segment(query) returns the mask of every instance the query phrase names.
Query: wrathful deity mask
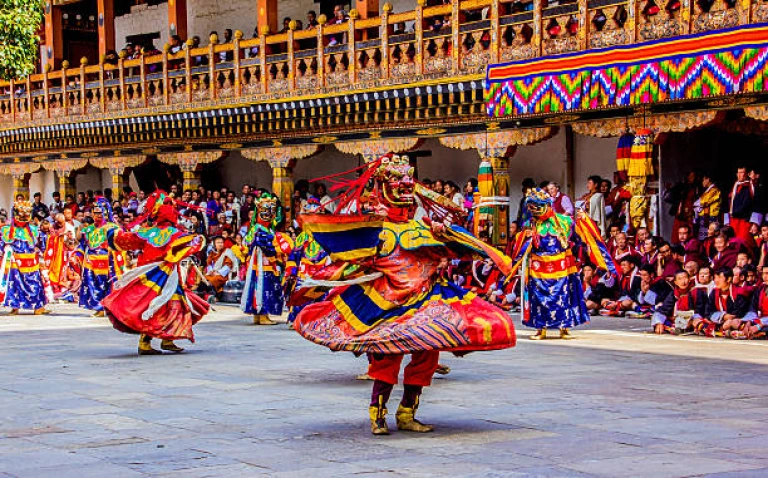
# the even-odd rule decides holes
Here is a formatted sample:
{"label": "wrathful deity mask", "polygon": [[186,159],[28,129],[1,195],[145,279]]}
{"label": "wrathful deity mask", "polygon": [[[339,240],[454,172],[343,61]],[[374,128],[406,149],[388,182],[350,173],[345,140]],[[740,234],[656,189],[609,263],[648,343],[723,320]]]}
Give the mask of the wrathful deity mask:
{"label": "wrathful deity mask", "polygon": [[375,172],[374,177],[380,186],[380,198],[383,203],[388,206],[401,208],[410,206],[414,204],[414,169],[411,165],[407,156],[391,155],[393,156],[385,156]]}
{"label": "wrathful deity mask", "polygon": [[23,200],[15,203],[13,207],[13,216],[14,220],[20,223],[25,223],[29,222],[31,218],[32,209],[32,205],[29,201]]}
{"label": "wrathful deity mask", "polygon": [[275,198],[265,194],[260,197],[257,203],[256,211],[258,223],[266,227],[272,227],[272,226],[277,214],[277,202]]}
{"label": "wrathful deity mask", "polygon": [[525,201],[525,207],[530,214],[534,217],[542,217],[550,211],[552,206],[552,200],[548,193],[541,189],[537,188],[530,191],[527,195]]}

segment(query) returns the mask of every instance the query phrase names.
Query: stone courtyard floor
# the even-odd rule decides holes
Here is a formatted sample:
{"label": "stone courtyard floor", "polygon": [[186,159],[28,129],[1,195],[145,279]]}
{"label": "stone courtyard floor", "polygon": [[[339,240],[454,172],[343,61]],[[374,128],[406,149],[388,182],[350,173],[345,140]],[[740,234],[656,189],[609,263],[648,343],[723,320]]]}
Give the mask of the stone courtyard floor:
{"label": "stone courtyard floor", "polygon": [[[56,317],[0,317],[0,476],[61,478],[298,476],[303,478],[331,476],[533,476],[604,477],[768,476],[768,342],[745,342],[650,335],[648,321],[602,318],[575,332],[577,340],[532,342],[521,328],[519,346],[505,351],[471,354],[461,360],[445,354],[441,360],[454,369],[450,375],[438,378],[423,396],[419,418],[438,427],[434,434],[420,435],[394,432],[390,437],[371,437],[367,417],[370,383],[353,380],[366,366],[366,358],[332,352],[303,340],[284,325],[254,328],[235,308],[223,306],[196,327],[197,342],[184,355],[138,358],[135,337],[114,332],[106,319],[92,318],[73,306],[55,306]],[[401,389],[397,388],[390,404],[390,425],[394,428],[394,413]]]}

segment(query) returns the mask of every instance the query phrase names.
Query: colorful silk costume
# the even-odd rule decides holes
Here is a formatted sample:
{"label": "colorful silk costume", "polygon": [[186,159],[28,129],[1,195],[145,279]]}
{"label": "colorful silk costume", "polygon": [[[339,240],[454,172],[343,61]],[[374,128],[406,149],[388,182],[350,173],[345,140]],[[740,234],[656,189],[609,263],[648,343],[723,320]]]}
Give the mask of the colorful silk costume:
{"label": "colorful silk costume", "polygon": [[0,251],[2,251],[2,263],[0,267],[3,276],[0,282],[5,289],[0,294],[4,294],[3,306],[9,307],[14,311],[22,309],[41,311],[48,301],[46,295],[38,256],[43,254],[39,242],[39,232],[38,227],[29,223],[31,207],[27,201],[15,203],[13,210],[14,216],[9,225],[3,226],[0,230]]}
{"label": "colorful silk costume", "polygon": [[582,285],[575,258],[571,250],[576,244],[585,243],[591,260],[596,266],[615,274],[616,267],[593,221],[582,212],[578,212],[575,220],[568,216],[555,213],[551,207],[551,198],[543,190],[534,190],[526,197],[525,206],[532,215],[525,225],[526,232],[518,235],[513,254],[516,263],[514,269],[523,267],[523,324],[538,329],[567,329],[589,321],[589,314],[584,301]]}
{"label": "colorful silk costume", "polygon": [[[434,429],[414,419],[422,389],[429,385],[437,367],[440,350],[460,353],[514,347],[516,338],[512,319],[504,311],[446,280],[444,272],[451,258],[489,255],[505,274],[511,269],[511,260],[498,251],[478,240],[460,227],[413,218],[415,211],[413,170],[406,157],[387,155],[367,165],[358,179],[347,183],[349,187],[334,215],[310,215],[302,218],[303,225],[332,260],[336,282],[322,282],[333,287],[324,298],[305,307],[297,316],[294,328],[305,338],[334,350],[369,354],[369,376],[374,380],[369,412],[372,433],[379,436],[390,433],[385,419],[387,402],[398,377],[404,354],[411,354],[410,362],[404,369],[404,394],[396,415],[398,429],[424,433]],[[359,200],[373,180],[373,190],[369,196],[377,215],[340,215],[338,211],[363,211]],[[434,215],[438,210],[457,215],[454,206],[420,196],[423,205],[435,204],[439,206],[431,211]]]}
{"label": "colorful silk costume", "polygon": [[119,251],[141,250],[136,268],[125,273],[115,284],[112,292],[101,302],[115,329],[127,333],[140,334],[165,340],[187,339],[194,342],[192,326],[208,313],[210,305],[196,295],[185,290],[180,276],[179,264],[181,260],[197,253],[204,247],[204,237],[178,229],[175,225],[177,213],[172,203],[161,193],[155,192],[147,203],[147,221],[152,221],[153,225],[143,225],[130,232],[113,229],[107,230],[107,238],[111,247]]}
{"label": "colorful silk costume", "polygon": [[502,271],[509,270],[511,263],[503,254],[481,243],[460,227],[452,226],[437,236],[424,221],[411,219],[407,209],[391,208],[386,220],[378,216],[357,216],[319,215],[304,218],[305,227],[334,261],[346,261],[356,270],[346,274],[348,280],[361,282],[333,288],[325,300],[308,306],[298,315],[296,328],[305,338],[334,350],[344,350],[357,353],[400,354],[431,350],[452,351],[468,351],[502,349],[515,345],[515,335],[512,320],[505,312],[481,299],[475,294],[439,278],[439,269],[444,259],[472,256],[477,253],[490,252]]}
{"label": "colorful silk costume", "polygon": [[276,200],[270,195],[265,195],[260,198],[252,225],[244,238],[243,243],[250,248],[250,261],[244,290],[241,302],[241,309],[246,313],[256,316],[281,315],[283,311],[284,301],[281,277],[283,265],[293,246],[289,236],[275,231],[273,223],[277,206]]}
{"label": "colorful silk costume", "polygon": [[78,255],[82,261],[82,281],[80,289],[79,305],[87,310],[102,311],[101,301],[111,292],[114,281],[122,276],[125,266],[125,257],[124,253],[110,249],[107,240],[107,233],[120,227],[113,222],[111,207],[106,199],[99,197],[92,211],[98,224],[96,222],[83,228]]}

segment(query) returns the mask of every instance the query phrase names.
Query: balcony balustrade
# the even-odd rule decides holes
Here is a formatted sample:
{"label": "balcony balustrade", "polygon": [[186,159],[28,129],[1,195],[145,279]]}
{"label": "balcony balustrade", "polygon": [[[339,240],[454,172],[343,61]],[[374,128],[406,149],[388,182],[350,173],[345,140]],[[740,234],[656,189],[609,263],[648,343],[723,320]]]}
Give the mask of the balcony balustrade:
{"label": "balcony balustrade", "polygon": [[102,63],[91,65],[85,57],[77,68],[65,63],[64,68],[0,84],[0,124],[6,128],[97,119],[204,108],[227,104],[242,104],[264,102],[435,81],[446,78],[481,77],[489,64],[645,41],[768,21],[768,0],[657,0],[459,0],[447,5],[429,6],[421,0],[415,10],[395,13],[387,3],[380,17],[359,19],[353,10],[346,24],[321,24],[314,29],[272,34],[262,30],[258,38],[244,39],[238,31],[232,44],[219,44],[214,36],[206,48],[188,48],[174,55],[166,45],[162,54],[144,55],[138,59],[119,59],[116,65]]}

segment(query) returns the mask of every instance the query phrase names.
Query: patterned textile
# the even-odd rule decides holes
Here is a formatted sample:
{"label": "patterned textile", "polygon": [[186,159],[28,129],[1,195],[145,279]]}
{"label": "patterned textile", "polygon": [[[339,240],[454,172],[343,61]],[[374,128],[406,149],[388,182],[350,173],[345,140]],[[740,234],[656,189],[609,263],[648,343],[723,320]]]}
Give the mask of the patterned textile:
{"label": "patterned textile", "polygon": [[[37,227],[28,225],[18,227],[4,226],[0,231],[0,250],[3,254],[0,270],[4,276],[2,282],[5,288],[5,296],[2,305],[6,307],[33,310],[43,307],[47,302],[43,281],[38,260],[38,249],[37,245],[39,234]],[[10,256],[5,255],[10,251]]]}
{"label": "patterned textile", "polygon": [[[431,350],[462,351],[501,349],[515,345],[514,323],[505,312],[457,286],[440,281],[438,272],[441,263],[448,259],[475,253],[467,244],[474,243],[460,231],[448,231],[445,236],[436,237],[423,221],[407,220],[403,222],[384,222],[380,231],[378,253],[359,262],[359,274],[380,273],[375,279],[359,284],[337,287],[322,301],[308,306],[297,315],[295,328],[305,338],[335,350],[342,350],[360,353],[400,354]],[[326,249],[325,239],[315,236],[322,247]],[[454,242],[453,237],[462,238]]]}
{"label": "patterned textile", "polygon": [[202,237],[182,231],[171,226],[156,228],[163,236],[169,238],[161,244],[147,239],[150,235],[144,227],[135,232],[125,232],[115,229],[107,230],[107,240],[111,247],[120,251],[141,250],[137,268],[125,273],[121,279],[114,284],[113,290],[101,303],[115,329],[125,333],[146,334],[152,337],[166,340],[187,339],[194,342],[192,326],[208,313],[211,306],[196,295],[184,290],[178,264],[183,259],[199,252],[204,244]]}
{"label": "patterned textile", "polygon": [[515,268],[523,267],[523,324],[538,329],[570,328],[589,321],[589,315],[584,300],[582,283],[576,265],[576,260],[571,251],[574,246],[585,245],[592,260],[596,265],[615,273],[615,265],[606,246],[597,232],[596,225],[587,217],[579,217],[575,224],[571,217],[555,213],[551,211],[541,216],[532,218],[524,225],[531,231],[530,236],[519,234],[514,248]]}
{"label": "patterned textile", "polygon": [[83,264],[82,282],[80,292],[79,305],[87,309],[98,311],[104,310],[100,302],[111,292],[114,280],[121,276],[125,265],[124,257],[122,253],[110,251],[108,247],[106,234],[108,230],[117,229],[117,225],[113,223],[108,223],[100,227],[90,225],[82,230],[83,236],[78,253],[82,258]]}
{"label": "patterned textile", "polygon": [[764,91],[768,90],[768,24],[751,24],[732,28],[642,43],[568,53],[489,66],[487,70],[486,103],[489,116],[496,117],[514,116],[635,105],[668,101],[677,101]]}
{"label": "patterned textile", "polygon": [[252,249],[249,270],[241,302],[241,308],[245,313],[257,315],[279,315],[283,312],[284,301],[281,277],[283,265],[293,246],[290,238],[282,233],[278,233],[259,224],[255,224],[248,233],[244,240],[245,244]]}

